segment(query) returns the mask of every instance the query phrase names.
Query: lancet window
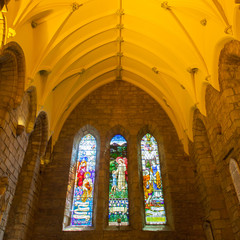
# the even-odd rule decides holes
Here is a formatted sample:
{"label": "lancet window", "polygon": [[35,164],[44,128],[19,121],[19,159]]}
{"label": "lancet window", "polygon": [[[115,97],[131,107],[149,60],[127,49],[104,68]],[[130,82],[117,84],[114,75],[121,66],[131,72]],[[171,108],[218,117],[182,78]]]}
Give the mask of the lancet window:
{"label": "lancet window", "polygon": [[128,171],[127,148],[127,143],[124,137],[120,135],[115,135],[112,139],[110,143],[110,158],[109,177],[110,181],[109,186],[109,211],[108,222],[109,226],[129,225],[129,212],[128,205],[129,207],[128,194]]}
{"label": "lancet window", "polygon": [[73,188],[73,193],[70,191],[68,191],[69,194],[73,194],[71,205],[71,209],[70,226],[72,228],[91,226],[93,225],[93,209],[94,187],[95,177],[96,155],[96,141],[95,137],[90,134],[87,134],[82,138],[80,142],[77,150],[75,154],[76,161],[73,167],[75,171],[72,171],[72,179],[74,180],[74,184],[69,183],[69,188]]}
{"label": "lancet window", "polygon": [[162,183],[158,147],[157,143],[155,139],[151,134],[147,133],[141,140],[141,154],[142,174],[143,184],[144,200],[145,222],[148,225],[159,225],[166,224],[165,204],[164,203]]}

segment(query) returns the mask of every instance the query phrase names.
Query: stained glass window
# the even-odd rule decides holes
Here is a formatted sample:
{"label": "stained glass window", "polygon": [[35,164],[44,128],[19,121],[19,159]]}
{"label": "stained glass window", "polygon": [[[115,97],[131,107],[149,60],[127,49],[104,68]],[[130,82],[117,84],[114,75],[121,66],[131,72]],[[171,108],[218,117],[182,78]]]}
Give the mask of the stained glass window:
{"label": "stained glass window", "polygon": [[160,168],[158,148],[157,143],[154,137],[148,133],[141,139],[141,156],[142,160],[143,188],[144,192],[145,210],[145,223],[151,225],[155,225],[166,224],[166,218],[164,202],[162,187],[161,173]]}
{"label": "stained glass window", "polygon": [[127,148],[127,143],[123,136],[119,135],[115,135],[112,139],[110,143],[110,163],[109,172],[110,176],[109,193],[109,225],[112,226],[125,225],[129,225],[128,194],[128,171]]}
{"label": "stained glass window", "polygon": [[86,134],[81,140],[79,144],[76,165],[76,171],[73,197],[71,219],[71,226],[92,226],[93,214],[93,204],[94,186],[95,176],[96,154],[96,139],[90,134]]}

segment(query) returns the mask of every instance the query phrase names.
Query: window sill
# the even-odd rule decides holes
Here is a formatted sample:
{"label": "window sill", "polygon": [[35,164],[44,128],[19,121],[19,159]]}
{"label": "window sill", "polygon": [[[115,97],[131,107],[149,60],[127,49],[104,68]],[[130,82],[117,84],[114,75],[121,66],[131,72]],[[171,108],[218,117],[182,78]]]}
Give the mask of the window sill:
{"label": "window sill", "polygon": [[169,231],[173,231],[171,227],[168,225],[159,225],[161,226],[157,225],[159,226],[153,225],[146,225],[143,227],[143,231],[167,231],[165,232]]}
{"label": "window sill", "polygon": [[68,227],[64,227],[63,230],[64,231],[90,231],[95,230],[95,227],[90,226],[82,227],[66,226]]}
{"label": "window sill", "polygon": [[128,231],[132,230],[130,226],[129,225],[127,226],[108,226],[103,230],[110,231]]}

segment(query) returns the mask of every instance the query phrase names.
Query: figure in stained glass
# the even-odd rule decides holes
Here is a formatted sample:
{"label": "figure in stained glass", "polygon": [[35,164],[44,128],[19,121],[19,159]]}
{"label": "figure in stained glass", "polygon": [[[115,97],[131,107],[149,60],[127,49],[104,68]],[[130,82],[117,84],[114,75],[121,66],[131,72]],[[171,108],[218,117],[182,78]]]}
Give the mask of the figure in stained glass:
{"label": "figure in stained glass", "polygon": [[72,207],[71,226],[92,226],[93,210],[93,202],[94,186],[95,176],[96,154],[96,139],[90,134],[86,134],[81,140],[79,144],[78,152],[78,156],[76,166],[76,175],[75,180],[74,193]]}
{"label": "figure in stained glass", "polygon": [[166,219],[164,202],[162,189],[161,174],[159,161],[158,148],[157,143],[154,137],[148,133],[142,138],[141,143],[142,170],[143,176],[143,185],[145,205],[145,216],[146,224],[156,225],[161,224],[166,224]]}
{"label": "figure in stained glass", "polygon": [[[81,160],[81,161],[78,162],[77,173],[77,185],[80,187],[82,187],[84,178],[86,171],[87,163],[86,159],[87,161],[88,159],[87,157],[83,157]],[[84,151],[83,154],[85,154]]]}
{"label": "figure in stained glass", "polygon": [[109,225],[129,225],[128,202],[128,182],[127,184],[128,178],[127,169],[128,161],[126,157],[127,153],[127,143],[125,139],[120,135],[116,135],[110,142],[110,163],[109,174],[110,178],[109,191]]}
{"label": "figure in stained glass", "polygon": [[111,191],[114,191],[115,192],[117,188],[117,177],[116,173],[117,173],[114,169],[112,172],[112,186]]}
{"label": "figure in stained glass", "polygon": [[125,162],[122,157],[117,157],[116,161],[118,165],[117,170],[116,169],[115,174],[117,174],[117,185],[118,191],[124,190],[126,187],[125,180],[126,180],[125,176],[126,168]]}

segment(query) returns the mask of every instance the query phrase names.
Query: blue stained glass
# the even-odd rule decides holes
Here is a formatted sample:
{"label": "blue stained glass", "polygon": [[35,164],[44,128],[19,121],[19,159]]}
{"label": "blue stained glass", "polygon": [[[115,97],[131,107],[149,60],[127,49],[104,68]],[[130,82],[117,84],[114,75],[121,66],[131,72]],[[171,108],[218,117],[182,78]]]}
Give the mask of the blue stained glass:
{"label": "blue stained glass", "polygon": [[146,224],[153,225],[166,224],[166,218],[164,202],[162,186],[161,173],[159,160],[159,156],[157,143],[154,137],[148,133],[141,139],[141,154],[142,162],[143,184],[144,195],[145,207],[145,218]]}
{"label": "blue stained glass", "polygon": [[109,189],[109,225],[112,226],[125,225],[129,225],[129,217],[128,204],[129,206],[128,197],[128,171],[127,148],[127,143],[123,136],[117,135],[113,137],[110,143],[110,168],[109,172],[110,176],[109,175],[110,180]]}
{"label": "blue stained glass", "polygon": [[94,186],[95,176],[96,154],[96,139],[90,134],[86,134],[81,140],[79,144],[76,170],[74,192],[72,208],[71,223],[72,226],[92,226],[93,212],[93,204]]}

